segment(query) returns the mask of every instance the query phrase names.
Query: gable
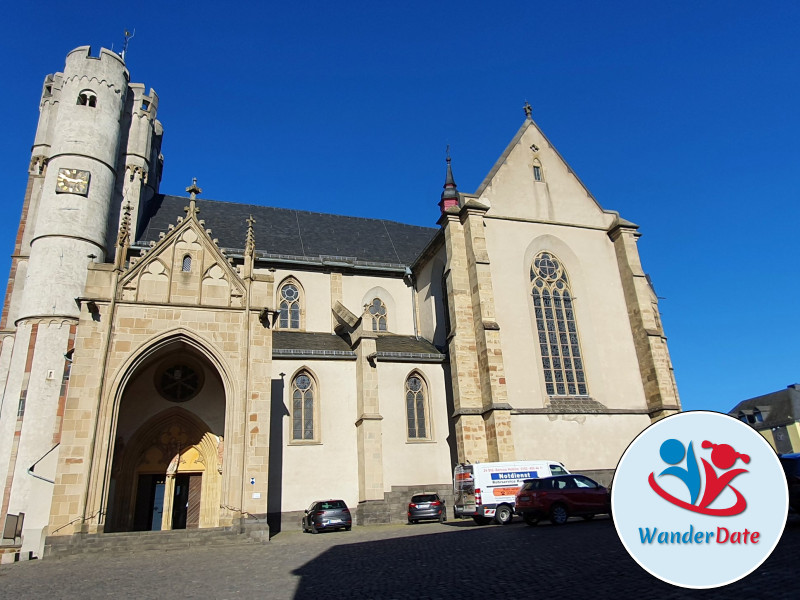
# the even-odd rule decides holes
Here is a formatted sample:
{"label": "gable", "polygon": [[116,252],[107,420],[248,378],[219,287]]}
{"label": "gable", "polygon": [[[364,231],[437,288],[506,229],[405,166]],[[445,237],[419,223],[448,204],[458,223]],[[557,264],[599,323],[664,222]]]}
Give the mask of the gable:
{"label": "gable", "polygon": [[612,223],[613,215],[605,212],[556,149],[533,121],[527,118],[518,132],[473,196],[480,202],[490,207],[489,216],[502,217],[606,228]]}
{"label": "gable", "polygon": [[118,293],[118,298],[124,301],[192,305],[234,307],[244,306],[245,287],[243,282],[194,213],[194,202],[191,201],[188,218],[179,218],[178,226],[171,226],[167,234],[162,233],[159,241],[137,261],[133,261],[120,279]]}

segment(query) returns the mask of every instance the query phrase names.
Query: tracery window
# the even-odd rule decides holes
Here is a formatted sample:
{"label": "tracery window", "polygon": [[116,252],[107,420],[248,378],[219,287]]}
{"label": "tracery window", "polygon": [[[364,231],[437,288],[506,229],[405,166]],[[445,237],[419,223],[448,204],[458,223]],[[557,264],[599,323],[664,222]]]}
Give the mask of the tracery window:
{"label": "tracery window", "polygon": [[314,380],[307,371],[302,371],[292,380],[292,440],[299,441],[312,441],[316,439],[315,432],[315,418],[316,388]]}
{"label": "tracery window", "polygon": [[425,382],[418,373],[413,373],[406,379],[405,388],[405,392],[407,416],[407,433],[409,439],[429,439],[427,412],[427,398]]}
{"label": "tracery window", "polygon": [[299,286],[293,282],[287,282],[280,288],[279,299],[279,307],[280,311],[279,324],[280,328],[285,329],[301,329],[301,299]]}
{"label": "tracery window", "polygon": [[573,297],[566,271],[560,261],[551,252],[541,252],[535,257],[530,273],[534,311],[547,395],[588,395],[588,390],[573,305]]}
{"label": "tracery window", "polygon": [[385,304],[378,298],[374,298],[368,309],[372,319],[372,331],[387,331],[387,312]]}
{"label": "tracery window", "polygon": [[190,272],[191,270],[191,265],[192,261],[191,256],[187,254],[183,257],[182,266],[182,271],[185,272]]}

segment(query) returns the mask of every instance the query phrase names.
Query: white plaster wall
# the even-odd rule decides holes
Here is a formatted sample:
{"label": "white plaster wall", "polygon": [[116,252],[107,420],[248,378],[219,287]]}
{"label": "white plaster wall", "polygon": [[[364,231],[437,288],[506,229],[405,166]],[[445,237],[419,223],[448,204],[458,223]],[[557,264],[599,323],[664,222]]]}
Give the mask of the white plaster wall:
{"label": "white plaster wall", "polygon": [[29,323],[21,323],[14,336],[8,336],[3,339],[1,359],[4,366],[7,362],[7,371],[2,380],[2,400],[0,400],[0,480],[6,485],[6,478],[9,473],[9,464],[17,417],[18,404],[31,329]]}
{"label": "white plaster wall", "polygon": [[11,291],[11,296],[9,300],[9,309],[6,327],[12,328],[17,319],[18,314],[21,307],[22,300],[24,296],[24,290],[27,277],[28,265],[28,261],[24,259],[20,259],[17,264],[15,283]]}
{"label": "white plaster wall", "polygon": [[[449,484],[451,480],[450,450],[447,441],[448,433],[448,418],[446,405],[443,367],[437,364],[390,363],[378,362],[380,413],[383,417],[382,424],[384,489],[389,492],[392,486],[407,486],[431,484]],[[421,374],[427,385],[431,437],[429,441],[408,440],[405,392],[406,378],[415,371]]]}
{"label": "white plaster wall", "polygon": [[[26,513],[23,534],[23,551],[31,550],[41,556],[43,539],[42,531],[48,524],[54,484],[32,477],[27,471],[54,447],[53,438],[56,429],[56,417],[69,334],[69,322],[59,322],[52,324],[39,324],[28,386],[27,398],[8,512],[15,514],[21,511]],[[55,479],[55,462],[45,461],[34,468],[36,474],[52,481]],[[54,371],[52,379],[47,379],[47,372]]]}
{"label": "white plaster wall", "polygon": [[20,252],[24,255],[30,254],[30,243],[35,234],[35,226],[41,195],[43,189],[44,177],[34,177],[31,189],[30,201],[26,218],[26,224],[23,236],[21,242]]}
{"label": "white plaster wall", "polygon": [[554,253],[566,268],[573,294],[578,331],[590,396],[610,408],[644,408],[646,404],[642,382],[613,245],[604,231],[539,224],[487,219],[485,228],[487,247],[491,261],[492,278],[510,403],[515,408],[537,408],[543,406],[546,397],[537,332],[530,294],[530,266],[537,253],[546,250]]}
{"label": "white plaster wall", "polygon": [[419,331],[419,335],[438,346],[446,345],[445,316],[445,305],[444,296],[447,292],[442,286],[442,276],[444,271],[446,259],[443,245],[433,258],[429,260],[419,271],[416,282]]}
{"label": "white plaster wall", "polygon": [[305,331],[314,332],[332,332],[331,323],[331,307],[330,274],[308,271],[298,271],[279,269],[274,272],[274,297],[269,304],[279,310],[280,298],[280,289],[286,278],[291,276],[299,282],[302,287],[303,298],[302,305],[305,315]]}
{"label": "white plaster wall", "polygon": [[97,246],[84,240],[64,237],[46,237],[35,240],[28,266],[28,275],[17,319],[36,316],[63,315],[78,318],[80,311],[74,299],[83,295],[88,264],[93,260],[87,257],[91,254],[98,255],[99,251]]}
{"label": "white plaster wall", "polygon": [[563,462],[569,470],[576,471],[591,469],[613,469],[632,440],[651,423],[647,414],[619,415],[546,415],[512,414],[512,428],[517,458],[521,460],[553,459]]}
{"label": "white plaster wall", "polygon": [[[351,311],[359,317],[364,312],[364,304],[370,302],[379,292],[387,307],[388,319],[388,332],[405,335],[414,335],[414,327],[412,297],[411,289],[400,276],[394,277],[382,277],[362,275],[344,274],[342,278],[343,298],[342,303]],[[388,299],[384,299],[383,290],[388,294]],[[392,310],[388,310],[392,304],[395,306]]]}
{"label": "white plaster wall", "polygon": [[[283,400],[283,410],[277,410],[273,404],[272,419],[282,418],[282,495],[281,512],[304,510],[314,500],[337,498],[343,499],[351,509],[358,504],[358,465],[357,442],[355,422],[357,418],[356,399],[356,376],[355,361],[318,361],[272,360],[272,379],[281,381],[280,373],[284,373]],[[321,433],[318,443],[292,442],[291,413],[291,380],[301,369],[306,369],[314,375],[317,387]],[[275,451],[275,441],[271,440],[271,452]],[[270,466],[274,468],[274,455],[270,460]]]}

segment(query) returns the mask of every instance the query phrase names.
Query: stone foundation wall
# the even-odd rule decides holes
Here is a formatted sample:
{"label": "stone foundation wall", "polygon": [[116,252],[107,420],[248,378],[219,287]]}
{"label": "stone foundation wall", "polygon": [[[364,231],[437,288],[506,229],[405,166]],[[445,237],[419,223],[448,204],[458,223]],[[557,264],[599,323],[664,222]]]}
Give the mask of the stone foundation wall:
{"label": "stone foundation wall", "polygon": [[610,486],[614,476],[615,469],[596,469],[592,470],[571,471],[571,473],[584,475],[592,479],[601,485],[608,487]]}
{"label": "stone foundation wall", "polygon": [[355,525],[387,524],[392,523],[407,523],[407,508],[412,495],[424,492],[437,493],[446,504],[448,518],[453,518],[453,497],[452,486],[449,482],[442,484],[434,484],[414,486],[392,486],[391,492],[384,492],[384,500],[359,503],[355,511]]}

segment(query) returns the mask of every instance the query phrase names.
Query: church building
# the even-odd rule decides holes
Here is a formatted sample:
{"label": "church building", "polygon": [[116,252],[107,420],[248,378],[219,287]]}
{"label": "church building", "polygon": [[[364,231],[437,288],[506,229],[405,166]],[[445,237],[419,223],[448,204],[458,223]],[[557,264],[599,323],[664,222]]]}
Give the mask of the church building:
{"label": "church building", "polygon": [[42,557],[45,546],[75,537],[132,531],[228,527],[251,521],[298,528],[303,509],[316,499],[343,498],[358,524],[405,521],[405,504],[413,491],[451,491],[453,467],[459,463],[549,459],[608,484],[621,453],[642,428],[681,409],[656,297],[639,260],[637,225],[601,207],[535,123],[528,105],[520,128],[474,194],[458,191],[448,157],[443,192],[431,190],[430,228],[373,219],[203,199],[196,181],[179,197],[160,193],[162,124],[157,120],[158,95],[131,81],[122,56],[103,48],[95,57],[87,46],[69,52],[63,72],[46,76],[0,329],[0,472],[5,480],[0,516],[24,514],[23,549]]}

